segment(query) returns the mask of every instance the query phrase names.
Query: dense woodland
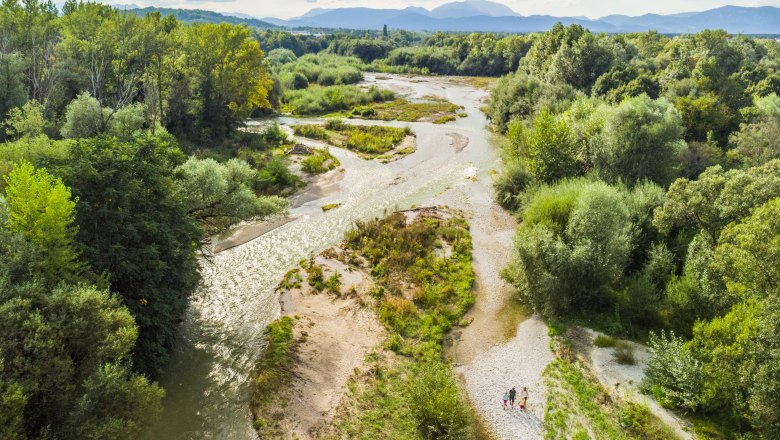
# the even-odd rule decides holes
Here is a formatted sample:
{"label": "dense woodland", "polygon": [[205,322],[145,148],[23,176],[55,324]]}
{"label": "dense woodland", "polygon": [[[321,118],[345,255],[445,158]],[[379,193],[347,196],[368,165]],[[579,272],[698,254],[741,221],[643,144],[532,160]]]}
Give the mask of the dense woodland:
{"label": "dense woodland", "polygon": [[266,216],[286,210],[286,196],[300,184],[277,151],[287,138],[277,126],[258,134],[240,130],[246,118],[275,110],[304,114],[349,112],[366,104],[396,99],[389,91],[357,87],[365,71],[501,76],[485,110],[497,130],[506,134],[505,170],[496,181],[496,197],[521,219],[514,258],[504,272],[527,305],[551,319],[583,323],[612,333],[649,341],[654,352],[645,386],[663,404],[701,419],[713,437],[778,438],[780,427],[780,171],[780,43],[711,31],[674,38],[651,33],[609,36],[558,25],[546,33],[531,35],[372,33],[333,33],[312,37],[224,24],[186,24],[154,13],[141,17],[96,4],[68,1],[59,12],[51,2],[5,0],[0,7],[0,176],[0,438],[139,438],[161,410],[162,389],[153,382],[164,367],[189,296],[199,283],[197,254],[208,236],[241,220]]}
{"label": "dense woodland", "polygon": [[499,200],[523,220],[517,234],[513,262],[503,271],[526,303],[549,318],[581,323],[615,334],[649,340],[653,354],[644,388],[666,406],[705,419],[699,428],[704,435],[769,439],[780,437],[780,318],[777,263],[780,259],[780,155],[779,44],[710,30],[691,36],[668,38],[652,33],[609,37],[593,35],[577,27],[558,26],[538,37],[514,73],[501,78],[492,93],[488,113],[498,129],[507,133],[506,169],[495,185]]}

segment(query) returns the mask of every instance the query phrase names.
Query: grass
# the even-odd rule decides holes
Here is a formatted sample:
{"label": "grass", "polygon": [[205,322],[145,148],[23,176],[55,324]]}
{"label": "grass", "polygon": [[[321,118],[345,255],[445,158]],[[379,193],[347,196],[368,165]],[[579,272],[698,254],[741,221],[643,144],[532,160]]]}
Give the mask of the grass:
{"label": "grass", "polygon": [[624,365],[634,365],[636,362],[634,348],[630,343],[623,341],[618,341],[615,345],[615,349],[613,353],[613,357],[619,364]]}
{"label": "grass", "polygon": [[334,169],[340,165],[339,160],[334,156],[330,152],[327,148],[323,149],[314,149],[312,154],[301,161],[301,166],[303,171],[312,174],[320,174]]}
{"label": "grass", "polygon": [[277,402],[277,391],[283,389],[291,379],[291,367],[295,357],[295,349],[297,342],[293,336],[294,319],[290,317],[283,317],[267,326],[265,333],[268,344],[258,365],[253,381],[253,390],[251,406],[254,421],[253,425],[261,438],[275,438],[280,435],[278,422],[285,407]]}
{"label": "grass", "polygon": [[445,124],[449,122],[457,120],[457,117],[453,115],[445,115],[434,120],[433,123],[436,124]]}
{"label": "grass", "polygon": [[[357,223],[345,238],[345,249],[360,256],[367,262],[377,287],[371,292],[372,302],[388,334],[384,349],[374,353],[368,358],[369,370],[353,377],[350,382],[346,406],[334,421],[335,438],[388,439],[423,439],[434,438],[469,439],[480,438],[476,415],[458,385],[450,366],[442,360],[442,343],[447,332],[462,321],[463,316],[475,301],[472,292],[474,275],[471,263],[471,239],[466,221],[458,217],[448,218],[432,213],[421,213],[408,225],[405,214],[395,213],[383,219]],[[452,248],[452,254],[445,257],[436,251],[446,245]]]}
{"label": "grass", "polygon": [[[411,129],[405,128],[378,126],[370,126],[346,124],[342,120],[335,119],[319,125],[313,124],[297,125],[292,128],[296,135],[326,141],[332,145],[360,153],[363,157],[372,159],[377,158],[391,151],[407,137],[413,135]],[[410,151],[406,147],[402,152]]]}
{"label": "grass", "polygon": [[613,347],[616,345],[617,341],[616,339],[610,336],[602,334],[599,334],[594,341],[595,346],[600,348]]}
{"label": "grass", "polygon": [[558,356],[549,364],[544,373],[545,382],[547,387],[547,403],[545,413],[544,428],[546,440],[589,438],[623,440],[665,440],[678,438],[673,430],[653,415],[644,405],[624,400],[615,400],[593,375],[585,365],[573,357],[564,343],[556,339],[554,343]]}
{"label": "grass", "polygon": [[386,120],[386,121],[395,120],[407,122],[426,121],[434,121],[449,117],[455,118],[459,112],[460,107],[440,97],[431,96],[426,98],[426,102],[413,102],[403,99],[397,99],[392,101],[374,104],[370,106],[374,110],[374,115],[370,117],[371,119]]}

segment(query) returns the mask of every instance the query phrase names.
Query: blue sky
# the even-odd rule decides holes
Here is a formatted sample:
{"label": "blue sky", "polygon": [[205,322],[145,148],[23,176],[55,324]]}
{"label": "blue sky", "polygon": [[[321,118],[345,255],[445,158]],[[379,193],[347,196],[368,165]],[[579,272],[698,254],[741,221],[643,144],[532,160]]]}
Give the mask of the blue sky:
{"label": "blue sky", "polygon": [[[595,18],[611,14],[640,15],[646,13],[658,13],[663,14],[703,10],[726,5],[753,6],[780,6],[780,0],[657,0],[653,1],[641,0],[494,0],[498,3],[503,3],[522,15],[545,14],[560,16],[584,16]],[[259,17],[269,17],[288,18],[301,15],[313,8],[361,7],[382,8],[403,8],[409,6],[420,6],[430,9],[450,1],[447,0],[103,0],[107,3],[133,3],[143,6],[159,6],[194,9],[205,9],[224,12],[240,12]]]}

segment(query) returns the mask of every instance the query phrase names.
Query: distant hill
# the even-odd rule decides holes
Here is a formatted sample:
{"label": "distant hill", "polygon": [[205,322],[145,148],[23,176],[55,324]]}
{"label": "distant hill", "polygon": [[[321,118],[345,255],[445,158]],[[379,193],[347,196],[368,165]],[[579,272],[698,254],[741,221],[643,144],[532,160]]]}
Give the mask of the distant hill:
{"label": "distant hill", "polygon": [[175,16],[177,20],[190,23],[227,23],[236,25],[243,24],[247,26],[262,29],[275,29],[280,26],[247,16],[240,17],[232,15],[226,15],[211,11],[201,10],[177,9],[153,7],[138,8],[124,7],[118,8],[144,17],[148,13],[158,12],[164,16],[171,15]]}
{"label": "distant hill", "polygon": [[116,7],[141,15],[151,12],[159,12],[164,15],[173,15],[183,22],[198,22],[243,24],[260,29],[276,29],[285,27],[302,28],[358,29],[379,30],[385,25],[392,29],[403,29],[413,31],[441,31],[522,33],[546,31],[558,21],[566,25],[578,24],[595,32],[620,33],[653,30],[668,34],[693,33],[706,29],[723,29],[731,33],[780,35],[780,8],[767,6],[761,7],[748,7],[726,6],[705,11],[666,15],[646,14],[641,16],[611,15],[592,20],[585,17],[560,17],[544,15],[521,16],[505,5],[487,0],[466,0],[448,3],[431,10],[419,7],[409,7],[404,9],[344,8],[331,9],[315,8],[302,16],[286,20],[271,18],[259,19],[243,13],[220,13],[202,10],[176,9],[152,7],[140,8],[133,4]]}
{"label": "distant hill", "polygon": [[622,15],[612,15],[592,20],[585,17],[559,17],[542,15],[522,16],[504,5],[486,0],[466,0],[444,4],[430,11],[419,7],[399,9],[347,8],[330,9],[314,8],[309,13],[289,20],[265,19],[279,26],[358,29],[380,29],[385,25],[391,28],[418,31],[426,30],[430,31],[525,32],[536,32],[548,30],[554,23],[579,24],[595,32],[617,33],[655,30],[664,33],[692,33],[707,29],[723,29],[731,33],[760,34],[780,34],[780,7],[745,7],[727,6],[706,11],[667,15],[650,14],[634,17]]}
{"label": "distant hill", "polygon": [[458,18],[478,16],[503,17],[504,16],[514,16],[519,15],[506,5],[484,0],[464,0],[466,1],[453,2],[442,5],[430,11],[429,15],[436,18]]}

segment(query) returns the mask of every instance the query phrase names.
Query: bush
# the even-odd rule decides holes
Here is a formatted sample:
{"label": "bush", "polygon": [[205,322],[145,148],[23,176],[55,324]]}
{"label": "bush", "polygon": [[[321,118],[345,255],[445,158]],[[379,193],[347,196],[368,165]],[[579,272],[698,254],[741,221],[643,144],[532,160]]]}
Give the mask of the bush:
{"label": "bush", "polygon": [[322,114],[337,111],[348,110],[356,106],[392,100],[395,96],[393,92],[372,87],[366,90],[355,86],[339,85],[312,87],[303,90],[291,90],[284,93],[283,100],[283,109],[293,114],[306,115]]}
{"label": "bush", "polygon": [[702,366],[699,361],[695,359],[685,345],[684,341],[672,332],[667,333],[662,331],[660,335],[651,332],[649,338],[649,347],[652,354],[645,371],[646,375],[643,385],[644,389],[650,391],[662,405],[692,411],[698,409],[701,404],[699,393],[704,383],[703,379]]}
{"label": "bush", "polygon": [[315,149],[313,154],[304,159],[301,163],[302,169],[305,172],[312,174],[320,174],[334,169],[340,165],[340,163],[338,159],[330,153],[329,149]]}
{"label": "bush", "polygon": [[619,341],[615,343],[615,349],[613,353],[613,357],[615,361],[622,365],[634,365],[636,362],[634,348],[630,343],[623,341]]}
{"label": "bush", "polygon": [[423,438],[436,439],[462,439],[472,437],[474,434],[472,430],[473,422],[471,414],[468,410],[470,404],[464,399],[448,366],[438,362],[422,366],[411,383],[409,391],[409,399],[419,432]]}
{"label": "bush", "polygon": [[504,170],[493,183],[497,201],[505,208],[514,211],[520,209],[520,204],[519,197],[525,190],[533,180],[524,162],[518,159],[508,161]]}

